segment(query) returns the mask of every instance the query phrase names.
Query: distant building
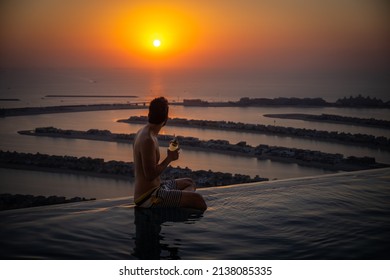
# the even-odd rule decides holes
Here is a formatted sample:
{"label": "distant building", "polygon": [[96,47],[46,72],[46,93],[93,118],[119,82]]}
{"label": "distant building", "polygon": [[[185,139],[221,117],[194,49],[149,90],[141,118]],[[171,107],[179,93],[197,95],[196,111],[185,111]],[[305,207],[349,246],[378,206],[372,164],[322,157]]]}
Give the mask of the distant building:
{"label": "distant building", "polygon": [[184,99],[183,101],[183,105],[186,106],[206,106],[210,103],[209,102],[201,100],[202,99]]}

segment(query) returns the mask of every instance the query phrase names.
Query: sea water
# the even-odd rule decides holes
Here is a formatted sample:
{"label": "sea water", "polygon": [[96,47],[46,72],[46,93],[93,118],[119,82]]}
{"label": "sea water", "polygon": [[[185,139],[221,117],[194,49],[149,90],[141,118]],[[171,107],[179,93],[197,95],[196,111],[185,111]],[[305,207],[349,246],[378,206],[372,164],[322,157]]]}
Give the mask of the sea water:
{"label": "sea water", "polygon": [[[186,98],[199,98],[211,101],[216,100],[237,100],[242,97],[321,97],[328,101],[333,101],[344,96],[360,94],[367,88],[368,84],[361,81],[332,82],[328,79],[313,78],[312,80],[294,78],[278,79],[274,77],[268,79],[253,74],[243,77],[227,73],[205,71],[176,73],[170,72],[119,69],[103,70],[8,70],[2,69],[0,79],[0,98],[19,98],[21,101],[0,101],[0,107],[14,107],[139,102],[147,101],[156,96],[164,95],[171,101],[181,101]],[[106,129],[116,133],[135,133],[143,125],[118,123],[117,120],[147,114],[146,109],[67,113],[0,118],[0,149],[13,151],[34,153],[38,152],[57,155],[87,156],[109,160],[132,161],[132,143],[115,143],[70,139],[24,136],[16,133],[20,130],[30,130],[37,127],[50,126],[65,129],[87,130],[91,128]],[[389,109],[305,108],[286,107],[258,108],[227,108],[170,106],[170,117],[194,119],[219,120],[343,132],[367,134],[390,137],[390,132],[384,129],[283,119],[265,118],[263,114],[282,113],[336,114],[347,116],[390,120]],[[188,150],[183,147],[181,157],[174,165],[189,168],[245,174],[252,176],[258,175],[272,179],[281,179],[326,174],[326,170],[270,161],[262,161],[252,158]],[[201,140],[224,139],[234,143],[244,141],[253,146],[264,144],[322,151],[332,153],[340,153],[346,156],[366,156],[375,157],[378,162],[390,163],[390,153],[382,150],[288,137],[181,127],[170,127],[169,123],[161,132],[163,134],[199,137]],[[41,194],[64,195],[64,186],[56,187],[44,173],[40,173],[17,171],[22,173],[24,180],[14,180],[13,173],[2,172],[0,192],[9,192],[36,193],[33,189],[41,189],[43,181],[48,188]],[[46,95],[137,95],[137,98],[81,98],[73,97],[51,98]],[[91,178],[91,183],[85,184],[107,185],[107,191],[99,197],[115,197],[123,195],[123,191],[115,191],[108,181],[98,182]],[[72,194],[77,195],[78,184],[71,175],[60,174],[57,179],[75,190]],[[388,84],[369,84],[373,89],[372,94],[380,94]],[[89,197],[97,197],[92,191],[84,194]],[[165,147],[160,152],[165,154]]]}
{"label": "sea water", "polygon": [[111,103],[112,99],[108,98],[104,100],[61,99],[45,98],[46,95],[138,95],[138,101],[149,100],[154,97],[162,95],[167,97],[171,100],[181,101],[187,98],[199,98],[210,101],[238,100],[242,97],[261,97],[265,98],[288,97],[320,97],[330,102],[334,102],[339,98],[361,95],[375,97],[387,101],[390,85],[386,76],[372,76],[353,73],[346,75],[338,73],[268,73],[263,71],[236,69],[131,69],[118,68],[96,69],[91,68],[79,69],[9,69],[1,68],[0,73],[0,98],[20,98],[21,102],[7,105],[19,107],[32,104],[44,106],[60,102],[64,104],[72,103],[95,102],[107,101]]}

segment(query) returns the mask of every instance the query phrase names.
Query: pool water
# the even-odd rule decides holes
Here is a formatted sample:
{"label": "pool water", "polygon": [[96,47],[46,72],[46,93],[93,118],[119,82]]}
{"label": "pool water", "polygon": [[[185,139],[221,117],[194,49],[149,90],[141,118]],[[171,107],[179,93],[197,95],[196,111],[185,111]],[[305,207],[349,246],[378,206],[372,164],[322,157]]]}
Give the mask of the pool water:
{"label": "pool water", "polygon": [[2,259],[287,259],[390,259],[390,252],[390,183],[390,168],[374,170],[354,172],[224,187],[203,189],[198,191],[206,198],[208,208],[204,213],[188,209],[141,209],[135,208],[130,197],[42,207],[4,211],[0,212],[1,226],[0,230],[1,250],[0,255]]}

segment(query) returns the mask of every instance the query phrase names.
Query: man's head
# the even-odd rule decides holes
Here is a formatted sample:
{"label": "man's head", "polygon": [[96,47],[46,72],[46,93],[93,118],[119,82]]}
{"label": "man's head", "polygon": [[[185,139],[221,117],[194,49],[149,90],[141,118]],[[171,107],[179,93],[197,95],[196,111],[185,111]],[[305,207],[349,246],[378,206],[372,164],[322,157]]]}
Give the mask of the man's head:
{"label": "man's head", "polygon": [[148,119],[149,123],[158,125],[161,124],[165,125],[167,121],[169,108],[167,99],[163,97],[159,97],[152,100],[149,106],[149,110]]}

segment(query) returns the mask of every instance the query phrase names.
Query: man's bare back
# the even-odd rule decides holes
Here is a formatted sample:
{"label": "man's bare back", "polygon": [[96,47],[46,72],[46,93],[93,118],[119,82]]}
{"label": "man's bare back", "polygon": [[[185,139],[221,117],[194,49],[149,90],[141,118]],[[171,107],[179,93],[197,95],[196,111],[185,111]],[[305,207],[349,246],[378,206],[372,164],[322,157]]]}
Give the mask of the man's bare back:
{"label": "man's bare back", "polygon": [[149,109],[148,124],[137,132],[133,145],[133,151],[135,170],[135,181],[134,200],[138,206],[143,207],[185,207],[203,210],[207,208],[206,204],[202,196],[195,192],[196,188],[193,180],[189,178],[175,179],[162,182],[160,176],[163,171],[167,168],[169,164],[179,158],[179,149],[171,152],[168,148],[166,157],[160,161],[159,143],[157,137],[160,131],[165,125],[168,119],[168,104],[165,98],[161,97],[153,100],[150,105]]}
{"label": "man's bare back", "polygon": [[134,141],[133,152],[134,156],[135,172],[135,188],[134,199],[136,199],[141,195],[154,188],[159,186],[161,181],[160,176],[153,177],[153,166],[157,166],[160,159],[160,155],[158,143],[156,136],[154,136],[150,130],[149,126],[146,126],[138,132]]}

